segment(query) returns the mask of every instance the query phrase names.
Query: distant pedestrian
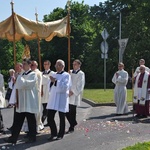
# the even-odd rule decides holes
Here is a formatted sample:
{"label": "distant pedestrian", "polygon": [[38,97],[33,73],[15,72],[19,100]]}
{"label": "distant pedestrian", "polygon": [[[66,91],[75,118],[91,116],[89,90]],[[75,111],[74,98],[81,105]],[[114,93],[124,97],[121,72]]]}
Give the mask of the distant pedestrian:
{"label": "distant pedestrian", "polygon": [[127,114],[128,112],[127,97],[127,91],[126,87],[128,80],[128,75],[127,71],[124,70],[124,65],[123,63],[119,63],[118,66],[118,70],[114,75],[112,79],[112,81],[115,85],[114,93],[114,97],[115,103],[117,107],[116,111],[116,115],[120,115]]}

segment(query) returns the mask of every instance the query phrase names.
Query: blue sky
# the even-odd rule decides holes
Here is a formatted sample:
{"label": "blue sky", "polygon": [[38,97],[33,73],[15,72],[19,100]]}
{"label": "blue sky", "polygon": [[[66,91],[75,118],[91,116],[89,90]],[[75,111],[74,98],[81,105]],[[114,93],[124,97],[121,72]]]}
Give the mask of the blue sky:
{"label": "blue sky", "polygon": [[[44,15],[48,14],[54,10],[52,9],[58,8],[56,7],[64,8],[67,2],[67,0],[0,0],[0,22],[4,20],[10,16],[11,14],[11,7],[10,2],[13,1],[14,3],[14,12],[15,12],[20,15],[26,18],[33,20],[35,20],[35,13],[37,9],[38,16],[38,20],[42,21]],[[84,3],[89,5],[91,6],[95,5],[93,4],[99,5],[99,2],[103,2],[106,0],[84,0]],[[73,0],[75,1],[82,2],[82,0]]]}

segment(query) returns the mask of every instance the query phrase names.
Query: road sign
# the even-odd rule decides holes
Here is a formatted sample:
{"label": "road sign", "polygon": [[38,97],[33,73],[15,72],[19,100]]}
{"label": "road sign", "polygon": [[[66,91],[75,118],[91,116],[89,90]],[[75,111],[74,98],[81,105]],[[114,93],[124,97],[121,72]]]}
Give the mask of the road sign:
{"label": "road sign", "polygon": [[104,27],[104,29],[101,34],[103,39],[106,40],[107,39],[109,35],[106,29]]}
{"label": "road sign", "polygon": [[104,40],[101,44],[101,50],[103,54],[106,54],[108,51],[108,43],[105,41]]}
{"label": "road sign", "polygon": [[108,59],[108,54],[106,54],[102,53],[101,56],[102,59]]}

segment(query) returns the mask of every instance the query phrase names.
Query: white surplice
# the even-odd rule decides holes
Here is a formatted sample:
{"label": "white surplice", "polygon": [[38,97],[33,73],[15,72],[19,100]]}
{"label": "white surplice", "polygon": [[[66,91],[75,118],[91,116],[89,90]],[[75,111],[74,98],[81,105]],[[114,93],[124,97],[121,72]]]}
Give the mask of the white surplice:
{"label": "white surplice", "polygon": [[117,79],[116,72],[114,75],[112,79],[112,81],[115,85],[114,93],[114,97],[115,103],[117,107],[116,112],[118,114],[124,114],[128,112],[128,106],[126,101],[127,95],[127,91],[126,87],[128,80],[128,74],[123,68],[121,71],[117,71],[117,72],[119,75]]}
{"label": "white surplice", "polygon": [[53,74],[53,77],[56,78],[57,82],[57,85],[53,84],[50,90],[50,94],[47,106],[47,109],[50,109],[66,113],[67,112],[69,111],[69,91],[71,84],[71,80],[70,75],[66,72],[61,73],[63,74]]}
{"label": "white surplice", "polygon": [[50,85],[50,76],[53,76],[54,72],[52,71],[49,72],[51,73],[45,74],[42,75],[42,80],[43,92],[43,96],[41,98],[41,102],[43,103],[47,103],[49,98],[49,93],[50,95],[49,91]]}
{"label": "white surplice", "polygon": [[18,89],[18,108],[17,106],[16,111],[20,113],[20,112],[24,112],[35,113],[35,114],[39,112],[38,94],[38,84],[37,80],[38,82],[37,75],[34,73],[36,72],[30,72],[29,74],[25,75],[19,75],[16,81],[16,89]]}
{"label": "white surplice", "polygon": [[69,99],[69,104],[76,105],[76,106],[80,106],[80,103],[82,99],[83,91],[85,83],[85,76],[84,72],[80,70],[78,73],[72,73],[73,70],[71,70],[70,73],[71,77],[72,85],[70,89],[73,93],[74,94],[70,96]]}

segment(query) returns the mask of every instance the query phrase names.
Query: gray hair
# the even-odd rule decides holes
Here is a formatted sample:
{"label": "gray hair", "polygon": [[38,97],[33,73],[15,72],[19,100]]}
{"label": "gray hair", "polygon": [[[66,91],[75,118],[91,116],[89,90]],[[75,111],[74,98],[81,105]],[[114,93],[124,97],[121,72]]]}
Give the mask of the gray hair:
{"label": "gray hair", "polygon": [[15,70],[13,69],[9,69],[9,74],[11,72],[15,73]]}
{"label": "gray hair", "polygon": [[65,62],[63,60],[59,59],[55,62],[58,62],[63,66],[65,67]]}

